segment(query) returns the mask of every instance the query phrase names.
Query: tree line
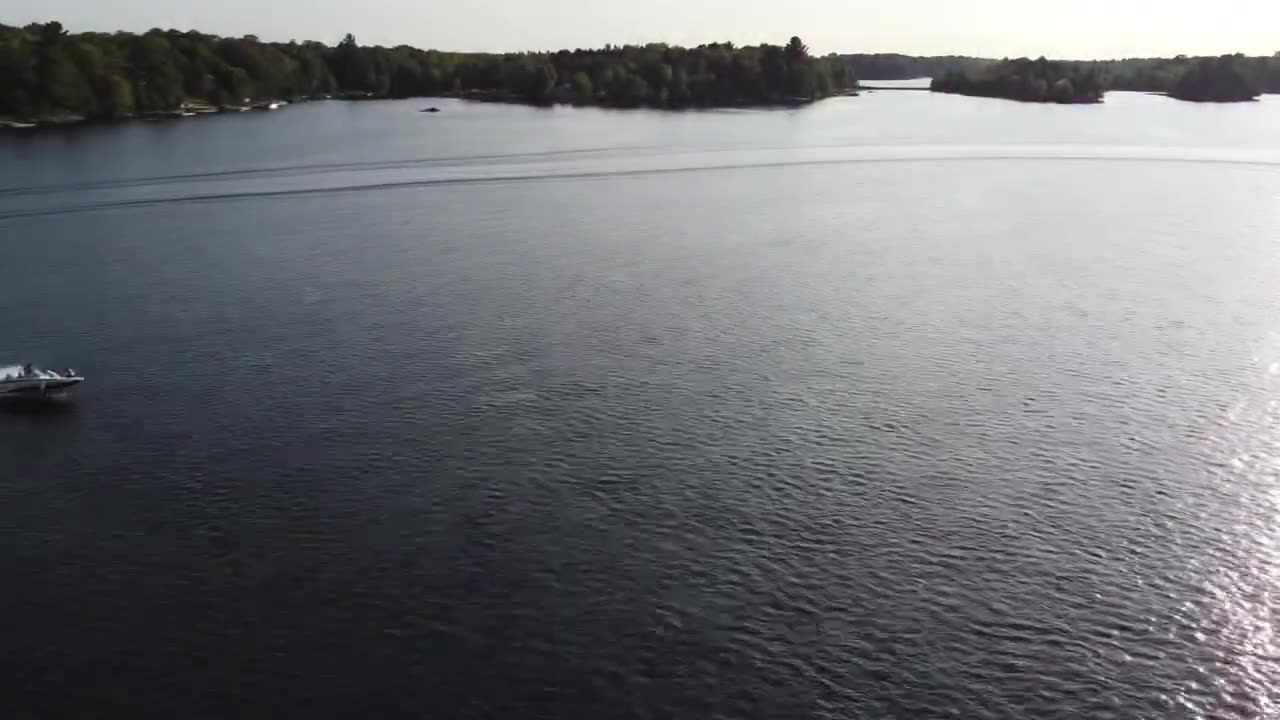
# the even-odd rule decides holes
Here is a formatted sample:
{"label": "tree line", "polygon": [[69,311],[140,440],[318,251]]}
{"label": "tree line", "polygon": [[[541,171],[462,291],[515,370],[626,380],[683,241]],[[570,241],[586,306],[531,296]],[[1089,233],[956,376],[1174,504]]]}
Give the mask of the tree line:
{"label": "tree line", "polygon": [[858,78],[866,80],[902,80],[938,77],[950,72],[962,71],[966,72],[975,71],[996,61],[985,58],[950,55],[946,56],[914,56],[891,53],[879,53],[877,54],[845,54],[839,56],[840,61],[846,65]]}
{"label": "tree line", "polygon": [[935,91],[1043,102],[1096,102],[1107,89],[1162,93],[1184,100],[1225,102],[1252,100],[1264,92],[1280,92],[1280,55],[1269,57],[1248,57],[1240,54],[1217,57],[1132,59],[1104,61],[1049,61],[1044,58],[990,61],[976,67],[955,68],[935,77],[931,86]]}
{"label": "tree line", "polygon": [[1185,100],[1203,102],[1229,102],[1255,100],[1261,92],[1260,85],[1241,65],[1241,59],[1229,55],[1218,58],[1205,58],[1197,61],[1183,74],[1169,91],[1170,96]]}
{"label": "tree line", "polygon": [[[1220,56],[1178,56],[1170,58],[1133,58],[1093,61],[1058,61],[1081,70],[1092,70],[1106,90],[1172,93],[1185,76],[1192,85],[1213,82],[1214,76],[1230,84],[1241,81],[1259,93],[1280,93],[1280,52],[1270,56],[1247,56],[1240,54]],[[983,69],[1002,63],[1025,62],[1026,58],[1016,60],[961,56],[914,56],[895,54],[856,54],[838,56],[862,80],[879,80],[925,78],[936,78],[957,73],[980,75]]]}
{"label": "tree line", "polygon": [[[713,43],[688,49],[660,44],[637,46],[607,46],[601,50],[564,50],[547,54],[505,56],[502,64],[489,70],[510,73],[517,79],[508,81],[496,76],[472,85],[493,87],[524,100],[536,102],[562,101],[630,107],[642,106],[667,107],[729,106],[807,102],[856,87],[856,77],[833,56],[814,57],[800,38],[793,36],[786,45],[736,46],[732,43]],[[533,75],[533,83],[519,80]]]}
{"label": "tree line", "polygon": [[1101,100],[1104,90],[1104,84],[1096,68],[1086,64],[1050,61],[1042,57],[1036,60],[1023,58],[993,63],[972,71],[955,70],[933,79],[931,85],[932,91],[989,97],[999,97],[1032,102],[1095,103]]}
{"label": "tree line", "polygon": [[1280,53],[1270,57],[1248,57],[1241,54],[1191,58],[1180,56],[1170,59],[1159,58],[1124,61],[1114,72],[1112,87],[1116,89],[1161,92],[1180,99],[1195,101],[1243,101],[1255,99],[1264,92],[1280,92]]}
{"label": "tree line", "polygon": [[57,21],[19,27],[0,26],[0,118],[41,119],[64,117],[115,119],[176,109],[185,102],[198,101],[216,105],[234,105],[257,99],[287,99],[341,94],[393,98],[452,95],[535,103],[568,102],[626,107],[676,108],[809,102],[857,86],[854,74],[833,56],[815,58],[797,36],[785,45],[736,46],[727,42],[688,48],[657,44],[539,53],[454,53],[408,47],[361,46],[351,34],[332,47],[318,42],[269,43],[252,36],[229,38],[193,32],[154,30],[144,33],[69,33]]}

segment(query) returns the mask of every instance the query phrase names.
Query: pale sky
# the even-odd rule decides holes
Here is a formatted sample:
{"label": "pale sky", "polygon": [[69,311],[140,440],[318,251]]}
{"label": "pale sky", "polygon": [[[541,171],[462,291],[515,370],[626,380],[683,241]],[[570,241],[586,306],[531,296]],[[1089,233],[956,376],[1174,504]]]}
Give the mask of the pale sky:
{"label": "pale sky", "polygon": [[363,44],[408,44],[425,48],[481,51],[544,50],[659,41],[687,45],[728,39],[740,44],[781,43],[799,34],[814,52],[901,52],[911,54],[962,54],[998,57],[1023,55],[1078,59],[1239,52],[1269,55],[1280,50],[1280,0],[1078,0],[1052,3],[1015,0],[649,0],[616,4],[578,0],[206,0],[0,0],[0,23],[15,25],[56,19],[73,31],[145,30],[154,27],[198,30],[221,35],[255,34],[266,40],[319,40],[332,44],[349,31]]}

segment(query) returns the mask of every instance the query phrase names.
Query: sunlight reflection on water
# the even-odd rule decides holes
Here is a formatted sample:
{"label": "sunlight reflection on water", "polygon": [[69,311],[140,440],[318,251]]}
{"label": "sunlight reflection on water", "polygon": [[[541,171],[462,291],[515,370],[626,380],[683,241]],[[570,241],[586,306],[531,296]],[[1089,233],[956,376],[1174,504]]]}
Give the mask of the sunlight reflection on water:
{"label": "sunlight reflection on water", "polygon": [[1261,381],[1257,390],[1231,407],[1223,433],[1213,440],[1229,458],[1230,471],[1218,480],[1233,487],[1222,494],[1243,505],[1235,510],[1237,524],[1224,526],[1223,551],[1204,591],[1213,603],[1205,608],[1206,616],[1196,623],[1208,631],[1201,644],[1207,656],[1200,669],[1219,702],[1256,717],[1274,717],[1280,707],[1274,692],[1280,679],[1280,639],[1277,635],[1277,601],[1280,597],[1280,398],[1280,377],[1276,377],[1280,366],[1280,334],[1272,334],[1264,351],[1255,355]]}

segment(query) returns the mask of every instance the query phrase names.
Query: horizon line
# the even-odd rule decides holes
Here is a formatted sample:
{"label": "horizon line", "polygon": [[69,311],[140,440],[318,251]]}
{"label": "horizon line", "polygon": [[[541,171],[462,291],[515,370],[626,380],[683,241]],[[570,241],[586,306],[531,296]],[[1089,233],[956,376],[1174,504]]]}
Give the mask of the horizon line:
{"label": "horizon line", "polygon": [[[1129,60],[1144,60],[1219,57],[1230,55],[1240,55],[1257,58],[1280,57],[1280,53],[1251,55],[1240,51],[1201,53],[1114,55],[1107,57],[1077,57],[1019,54],[986,55],[955,52],[939,52],[922,54],[893,50],[892,51],[832,51],[814,55],[815,57],[838,56],[863,56],[894,55],[912,58],[962,58],[993,61],[1044,58],[1050,61],[1067,62],[1113,62]],[[467,55],[544,54],[553,54],[564,51],[597,51],[605,48],[644,47],[651,45],[690,48],[715,44],[731,44],[736,47],[758,47],[767,43],[742,43],[728,38],[687,45],[660,40],[642,42],[604,43],[593,46],[564,47],[553,49],[492,50],[461,50],[427,47],[407,42],[402,42],[390,45],[378,44],[360,46],[389,48],[406,47],[418,50]],[[291,37],[287,40],[268,39],[256,33],[222,34],[191,28],[184,30],[175,27],[165,28],[157,25],[143,30],[118,29],[112,30],[74,30],[61,20],[53,19],[8,26],[23,29],[28,26],[59,22],[69,34],[125,34],[142,35],[153,31],[202,34],[208,36],[232,39],[254,38],[261,42],[271,44],[307,43],[314,42],[335,48],[342,38],[332,42],[321,40]],[[803,35],[792,33],[785,38],[798,37],[803,39]],[[785,39],[775,44],[785,45]],[[7,24],[1,19],[0,27]]]}

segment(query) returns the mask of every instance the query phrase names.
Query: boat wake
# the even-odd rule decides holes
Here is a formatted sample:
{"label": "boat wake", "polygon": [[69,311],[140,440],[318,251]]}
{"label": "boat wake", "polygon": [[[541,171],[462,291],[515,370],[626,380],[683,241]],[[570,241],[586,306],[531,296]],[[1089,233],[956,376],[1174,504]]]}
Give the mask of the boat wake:
{"label": "boat wake", "polygon": [[474,175],[420,178],[351,184],[230,192],[199,193],[135,198],[76,204],[60,204],[0,211],[0,222],[16,219],[166,205],[281,198],[483,184],[503,184],[554,181],[560,182],[679,174],[761,170],[800,167],[906,163],[1052,161],[1071,162],[1105,162],[1224,165],[1267,170],[1280,169],[1280,159],[1223,157],[1089,154],[1085,153],[974,153],[936,154],[924,152],[898,155],[883,154],[848,157],[805,157],[749,162],[583,170],[568,169],[556,172]]}

